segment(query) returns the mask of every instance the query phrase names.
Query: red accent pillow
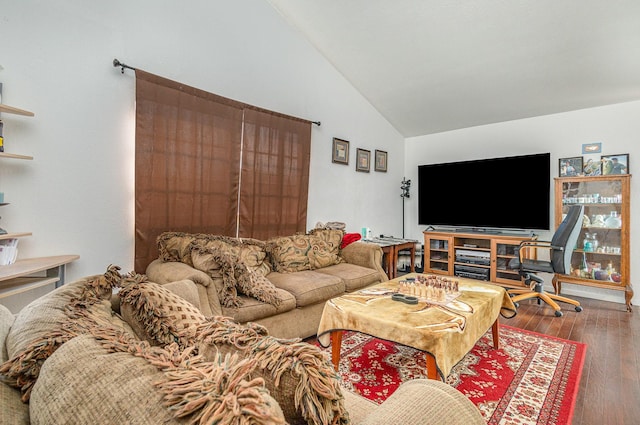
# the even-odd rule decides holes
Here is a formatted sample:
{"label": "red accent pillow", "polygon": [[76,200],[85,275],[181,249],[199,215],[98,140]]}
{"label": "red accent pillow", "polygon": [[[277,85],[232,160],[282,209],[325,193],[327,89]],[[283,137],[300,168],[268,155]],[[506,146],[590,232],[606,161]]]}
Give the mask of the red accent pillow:
{"label": "red accent pillow", "polygon": [[352,243],[361,239],[361,234],[359,233],[347,233],[343,236],[340,248],[342,249],[346,247],[348,245]]}

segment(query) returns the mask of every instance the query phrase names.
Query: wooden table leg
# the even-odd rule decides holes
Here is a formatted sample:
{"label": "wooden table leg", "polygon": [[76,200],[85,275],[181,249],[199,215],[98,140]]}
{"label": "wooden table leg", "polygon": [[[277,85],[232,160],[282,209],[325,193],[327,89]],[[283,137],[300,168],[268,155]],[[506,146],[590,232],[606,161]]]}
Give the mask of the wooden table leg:
{"label": "wooden table leg", "polygon": [[432,354],[428,353],[425,353],[426,357],[427,377],[430,379],[439,379],[437,369],[435,358]]}
{"label": "wooden table leg", "polygon": [[493,345],[495,349],[499,349],[499,321],[497,318],[492,327]]}
{"label": "wooden table leg", "polygon": [[335,370],[338,371],[339,369],[342,336],[343,332],[339,330],[335,331],[331,331],[330,336],[331,340],[331,344],[332,350],[331,349],[332,357],[332,361],[334,365]]}

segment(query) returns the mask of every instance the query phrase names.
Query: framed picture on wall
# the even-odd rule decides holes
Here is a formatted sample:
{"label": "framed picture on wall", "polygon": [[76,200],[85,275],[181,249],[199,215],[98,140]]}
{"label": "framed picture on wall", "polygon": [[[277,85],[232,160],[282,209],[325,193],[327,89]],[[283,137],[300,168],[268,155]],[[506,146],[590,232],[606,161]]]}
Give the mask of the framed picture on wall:
{"label": "framed picture on wall", "polygon": [[617,154],[615,155],[605,155],[601,156],[602,168],[602,174],[606,175],[615,174],[629,174],[629,154]]}
{"label": "framed picture on wall", "polygon": [[576,176],[582,173],[583,167],[583,158],[581,155],[580,157],[560,158],[559,161],[559,176],[562,177],[572,176]]}
{"label": "framed picture on wall", "polygon": [[370,150],[360,149],[362,148],[357,148],[356,171],[363,172],[370,172]]}
{"label": "framed picture on wall", "polygon": [[387,172],[387,151],[375,150],[375,165],[374,167],[375,171],[386,172]]}
{"label": "framed picture on wall", "polygon": [[348,165],[349,159],[349,143],[348,141],[336,138],[333,138],[332,161],[333,163],[337,163],[341,164]]}

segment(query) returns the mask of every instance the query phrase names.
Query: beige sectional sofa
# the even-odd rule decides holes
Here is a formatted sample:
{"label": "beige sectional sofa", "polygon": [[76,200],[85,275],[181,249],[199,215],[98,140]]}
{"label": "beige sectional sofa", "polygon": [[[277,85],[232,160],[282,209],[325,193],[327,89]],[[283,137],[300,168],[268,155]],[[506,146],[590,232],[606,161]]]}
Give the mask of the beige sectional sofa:
{"label": "beige sectional sofa", "polygon": [[110,266],[104,275],[91,276],[62,286],[34,301],[15,315],[0,304],[0,408],[2,424],[188,424],[301,424],[326,425],[366,424],[371,425],[406,424],[472,425],[485,423],[477,408],[457,390],[442,382],[422,379],[407,382],[379,406],[342,389],[328,356],[317,347],[297,340],[282,340],[269,335],[265,328],[256,324],[243,325],[223,316],[207,317],[187,299],[198,300],[198,286],[189,280],[159,284],[149,281],[146,275],[120,275],[118,267]]}
{"label": "beige sectional sofa", "polygon": [[344,231],[332,229],[314,229],[308,233],[274,238],[264,241],[253,239],[239,239],[216,235],[167,232],[158,237],[159,258],[148,266],[146,273],[150,280],[162,284],[187,278],[197,284],[201,307],[204,315],[224,315],[242,323],[252,322],[265,326],[271,335],[281,338],[308,337],[316,333],[325,302],[330,299],[389,279],[382,267],[382,251],[379,245],[358,241],[341,248]]}

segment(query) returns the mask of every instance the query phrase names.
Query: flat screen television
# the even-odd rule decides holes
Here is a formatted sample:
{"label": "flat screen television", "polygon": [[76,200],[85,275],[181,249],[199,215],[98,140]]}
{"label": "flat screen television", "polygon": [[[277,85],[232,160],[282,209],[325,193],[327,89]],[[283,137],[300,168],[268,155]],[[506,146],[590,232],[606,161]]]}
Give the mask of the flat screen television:
{"label": "flat screen television", "polygon": [[457,230],[501,233],[507,230],[519,231],[540,230],[550,230],[550,153],[536,154],[434,164],[418,165],[418,219],[419,225],[451,227]]}

